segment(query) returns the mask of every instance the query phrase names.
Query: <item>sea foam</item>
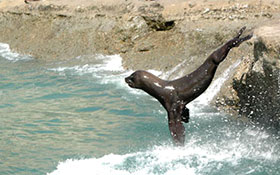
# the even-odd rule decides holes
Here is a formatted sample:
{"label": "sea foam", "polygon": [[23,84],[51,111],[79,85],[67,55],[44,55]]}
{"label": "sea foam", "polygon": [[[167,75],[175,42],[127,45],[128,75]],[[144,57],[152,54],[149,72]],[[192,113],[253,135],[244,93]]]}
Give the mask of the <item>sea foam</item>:
{"label": "sea foam", "polygon": [[[122,58],[118,55],[110,55],[106,56],[104,55],[98,54],[94,56],[95,61],[99,61],[100,62],[90,63],[85,63],[80,65],[70,66],[60,66],[56,68],[49,68],[49,70],[57,72],[74,71],[72,72],[81,75],[87,74],[98,73],[93,75],[100,77],[104,73],[110,73],[114,72],[121,73],[125,70],[124,69],[122,66]],[[81,59],[81,56],[80,56],[75,59]]]}
{"label": "sea foam", "polygon": [[21,55],[17,53],[11,51],[11,50],[9,45],[4,43],[0,43],[0,57],[2,57],[10,61],[15,62],[23,60],[32,60],[32,57],[28,55]]}
{"label": "sea foam", "polygon": [[[69,159],[58,164],[57,169],[47,175],[72,175],[76,174],[85,175],[105,175],[109,174],[120,175],[159,175],[157,174],[166,175],[186,175],[184,174],[193,175],[219,174],[222,172],[228,172],[232,171],[237,174],[244,174],[250,172],[264,172],[268,170],[258,169],[259,165],[258,164],[247,166],[242,163],[244,160],[249,161],[261,160],[261,164],[274,164],[279,161],[277,150],[274,149],[277,144],[265,137],[266,133],[263,131],[257,131],[249,128],[244,131],[235,132],[234,130],[229,130],[228,134],[230,135],[231,139],[229,138],[222,142],[213,140],[212,142],[201,142],[197,137],[193,136],[187,140],[185,147],[174,147],[169,145],[159,146],[155,146],[147,150],[133,153],[129,153],[122,155],[111,154],[98,158],[83,159],[79,160]],[[265,143],[269,145],[261,146]]]}

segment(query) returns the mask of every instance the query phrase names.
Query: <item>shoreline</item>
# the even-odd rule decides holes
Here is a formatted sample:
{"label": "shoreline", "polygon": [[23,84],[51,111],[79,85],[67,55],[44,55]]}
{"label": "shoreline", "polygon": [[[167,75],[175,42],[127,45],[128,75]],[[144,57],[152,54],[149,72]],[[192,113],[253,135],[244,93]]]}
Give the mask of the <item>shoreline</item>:
{"label": "shoreline", "polygon": [[[229,77],[217,97],[213,100],[212,104],[223,110],[236,114],[248,116],[252,110],[257,116],[256,106],[247,107],[248,96],[253,96],[249,86],[265,88],[253,90],[253,94],[266,90],[267,83],[274,87],[273,91],[266,101],[260,95],[261,104],[266,104],[274,95],[277,108],[279,103],[277,94],[279,87],[274,83],[279,78],[275,75],[270,80],[269,75],[278,70],[280,66],[276,61],[277,57],[273,56],[279,54],[279,41],[274,41],[280,36],[277,32],[280,19],[280,2],[269,0],[258,1],[250,0],[245,2],[241,0],[230,1],[214,0],[191,0],[187,1],[181,0],[154,0],[150,1],[142,0],[108,0],[104,1],[98,0],[93,2],[88,0],[77,1],[61,0],[43,0],[25,4],[23,0],[1,0],[0,5],[0,42],[9,44],[12,50],[22,54],[31,55],[38,59],[57,61],[71,59],[78,56],[100,53],[109,55],[120,54],[123,59],[124,68],[133,70],[140,69],[148,70],[153,69],[165,72],[170,70],[180,64],[182,68],[167,78],[171,79],[182,74],[186,74],[197,68],[207,57],[214,50],[231,38],[242,26],[247,26],[246,34],[251,33],[255,34],[254,38],[231,51],[227,58],[219,67],[216,78],[238,60],[242,61],[235,71],[230,73]],[[268,66],[271,71],[268,73],[262,70]],[[254,77],[255,73],[262,76],[258,78]],[[247,79],[243,80],[245,74]],[[242,89],[247,89],[245,93]]]}

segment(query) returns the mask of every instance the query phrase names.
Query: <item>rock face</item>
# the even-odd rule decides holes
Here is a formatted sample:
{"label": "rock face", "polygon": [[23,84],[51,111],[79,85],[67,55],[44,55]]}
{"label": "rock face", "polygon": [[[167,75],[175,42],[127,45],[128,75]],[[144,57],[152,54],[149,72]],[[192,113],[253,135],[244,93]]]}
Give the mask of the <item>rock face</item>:
{"label": "rock face", "polygon": [[217,106],[235,111],[239,114],[250,118],[256,123],[280,129],[280,25],[278,21],[277,24],[264,26],[257,28],[254,32],[255,38],[253,42],[253,46],[250,54],[246,58],[245,57],[233,76],[228,90],[233,93],[225,95],[226,94],[221,95],[216,102]]}

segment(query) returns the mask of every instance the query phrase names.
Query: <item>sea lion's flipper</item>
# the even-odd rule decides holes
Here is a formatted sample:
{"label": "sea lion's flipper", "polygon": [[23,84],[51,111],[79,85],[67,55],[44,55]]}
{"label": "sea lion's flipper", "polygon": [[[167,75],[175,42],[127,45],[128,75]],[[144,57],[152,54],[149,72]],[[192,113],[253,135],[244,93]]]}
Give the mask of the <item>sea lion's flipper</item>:
{"label": "sea lion's flipper", "polygon": [[237,47],[242,43],[247,40],[251,39],[253,35],[253,34],[248,35],[244,37],[240,38],[246,28],[247,27],[242,27],[244,28],[241,28],[237,35],[234,38],[230,40],[218,49],[213,52],[207,59],[211,60],[216,64],[218,65],[220,63],[225,59],[229,52],[233,47]]}
{"label": "sea lion's flipper", "polygon": [[245,25],[244,27],[242,27],[235,38],[239,38],[245,30],[246,29]]}
{"label": "sea lion's flipper", "polygon": [[244,28],[241,28],[236,37],[235,37],[230,41],[232,41],[231,43],[231,47],[237,47],[243,42],[252,38],[253,34],[248,35],[242,38],[240,38],[240,37],[244,31],[245,31],[246,27],[242,27]]}
{"label": "sea lion's flipper", "polygon": [[175,145],[180,146],[184,146],[185,136],[185,128],[182,122],[183,121],[169,121],[169,129],[172,137],[175,144]]}
{"label": "sea lion's flipper", "polygon": [[189,121],[189,109],[185,107],[184,106],[183,111],[181,117],[182,121],[186,123],[190,122]]}
{"label": "sea lion's flipper", "polygon": [[182,113],[178,113],[178,111],[176,110],[172,110],[168,112],[168,119],[169,129],[172,137],[175,144],[175,145],[180,146],[184,146],[185,136],[185,128],[182,121],[181,117]]}
{"label": "sea lion's flipper", "polygon": [[236,38],[232,40],[232,47],[237,47],[243,42],[252,38],[253,36],[253,34],[249,34],[251,35],[248,35],[242,38]]}

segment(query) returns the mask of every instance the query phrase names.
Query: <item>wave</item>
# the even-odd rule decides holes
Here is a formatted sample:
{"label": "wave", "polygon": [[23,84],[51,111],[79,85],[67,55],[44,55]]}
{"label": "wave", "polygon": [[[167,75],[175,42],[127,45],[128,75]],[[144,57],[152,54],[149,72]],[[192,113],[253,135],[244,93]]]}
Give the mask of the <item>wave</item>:
{"label": "wave", "polygon": [[9,45],[4,43],[0,43],[0,57],[2,57],[10,61],[15,62],[25,60],[32,60],[33,58],[31,56],[27,55],[21,55],[17,53],[11,51],[10,47]]}
{"label": "wave", "polygon": [[[100,73],[100,75],[96,74],[97,77],[100,77],[102,73],[122,72],[124,71],[124,69],[122,65],[122,58],[118,55],[107,55],[107,56],[99,54],[94,56],[95,61],[99,61],[100,62],[95,62],[91,64],[92,63],[87,63],[83,65],[67,66],[62,66],[55,68],[50,68],[49,70],[57,72],[60,72],[73,71],[73,73],[76,73],[81,75],[85,74],[96,73]],[[75,59],[79,60],[84,59],[82,58],[84,57],[80,56]]]}
{"label": "wave", "polygon": [[[145,151],[130,153],[122,155],[110,154],[99,158],[83,159],[79,160],[69,159],[63,162],[60,162],[56,170],[47,175],[70,175],[74,174],[87,175],[105,175],[109,174],[120,175],[175,175],[173,174],[180,175],[197,175],[220,174],[222,172],[236,174],[248,174],[262,172],[267,172],[271,170],[270,164],[275,169],[279,160],[277,150],[274,149],[277,141],[273,145],[272,142],[268,142],[269,135],[261,131],[247,129],[241,133],[239,131],[235,133],[230,132],[226,134],[231,135],[232,139],[226,139],[220,143],[214,138],[213,142],[201,143],[201,141],[195,137],[192,137],[188,142],[185,147],[160,146],[156,146]],[[245,161],[254,162],[249,166],[242,163]],[[266,165],[267,169],[257,167]],[[264,146],[260,146],[263,144],[267,144]]]}

